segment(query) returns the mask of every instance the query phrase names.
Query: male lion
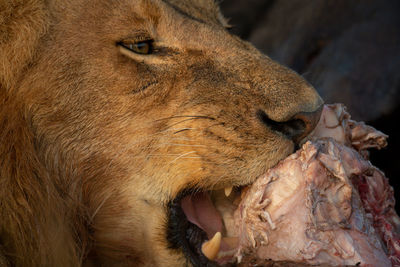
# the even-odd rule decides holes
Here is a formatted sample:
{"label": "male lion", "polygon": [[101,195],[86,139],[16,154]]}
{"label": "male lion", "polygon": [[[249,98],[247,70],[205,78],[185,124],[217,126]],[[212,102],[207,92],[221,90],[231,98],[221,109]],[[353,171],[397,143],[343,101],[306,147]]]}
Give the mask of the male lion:
{"label": "male lion", "polygon": [[319,116],[322,100],[310,85],[294,72],[274,62],[247,43],[228,33],[226,23],[213,0],[0,0],[0,264],[14,266],[176,266],[189,265],[200,266],[217,264],[203,255],[200,246],[211,234],[207,220],[200,218],[202,228],[188,221],[182,209],[180,200],[191,195],[198,216],[208,217],[209,193],[248,184],[294,150],[296,143],[312,130]]}

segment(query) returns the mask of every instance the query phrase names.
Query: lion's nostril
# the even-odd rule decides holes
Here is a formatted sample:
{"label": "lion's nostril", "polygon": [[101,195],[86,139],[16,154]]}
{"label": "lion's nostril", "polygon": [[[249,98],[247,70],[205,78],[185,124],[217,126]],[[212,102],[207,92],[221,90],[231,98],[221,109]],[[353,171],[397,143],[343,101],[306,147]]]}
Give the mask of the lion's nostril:
{"label": "lion's nostril", "polygon": [[302,134],[305,130],[306,128],[306,124],[303,120],[299,119],[291,119],[287,121],[283,122],[278,122],[271,119],[268,116],[264,111],[260,110],[257,111],[257,116],[261,122],[271,129],[272,130],[281,133],[290,139],[292,139],[297,136]]}
{"label": "lion's nostril", "polygon": [[298,113],[293,116],[289,120],[282,122],[278,122],[271,119],[268,116],[263,110],[257,110],[257,116],[260,121],[268,127],[274,131],[278,132],[297,143],[299,142],[310,133],[314,129],[318,122],[322,111],[322,105],[318,109],[312,112],[302,112]]}

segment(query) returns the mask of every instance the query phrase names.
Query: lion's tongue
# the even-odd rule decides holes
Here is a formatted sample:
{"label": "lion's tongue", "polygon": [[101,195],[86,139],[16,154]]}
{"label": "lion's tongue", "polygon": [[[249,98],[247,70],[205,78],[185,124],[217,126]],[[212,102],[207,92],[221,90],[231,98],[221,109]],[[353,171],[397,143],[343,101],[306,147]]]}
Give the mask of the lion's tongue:
{"label": "lion's tongue", "polygon": [[222,220],[221,216],[214,206],[208,194],[203,192],[202,192],[187,196],[181,200],[181,206],[188,220],[206,232],[209,239],[213,237],[216,232],[222,232],[223,227]]}

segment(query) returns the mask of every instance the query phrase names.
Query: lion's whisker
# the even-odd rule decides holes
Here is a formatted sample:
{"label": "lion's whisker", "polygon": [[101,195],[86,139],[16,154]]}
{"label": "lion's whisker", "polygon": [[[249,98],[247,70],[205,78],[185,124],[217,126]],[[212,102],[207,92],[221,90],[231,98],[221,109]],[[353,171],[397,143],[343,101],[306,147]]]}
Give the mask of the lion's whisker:
{"label": "lion's whisker", "polygon": [[209,147],[211,146],[202,145],[186,144],[170,143],[160,143],[159,146],[169,145],[172,146],[179,146],[194,147]]}
{"label": "lion's whisker", "polygon": [[[208,116],[198,115],[175,115],[177,116],[173,116],[159,119],[149,122],[144,126],[139,128],[134,128],[137,130],[139,130],[153,127],[154,125],[155,124],[165,120],[171,119],[186,118],[191,118],[188,120],[201,119],[208,119],[213,121],[217,119]],[[167,131],[169,130],[168,128],[185,121],[187,120],[183,120],[179,122],[178,122],[168,126],[169,127],[165,130]],[[189,129],[194,129],[192,128],[187,128],[184,130]],[[183,130],[182,128],[181,130]]]}
{"label": "lion's whisker", "polygon": [[[114,156],[109,162],[107,168],[108,170],[112,165],[112,164],[118,157],[119,156],[125,153],[134,146],[139,143],[144,142],[147,140],[151,140],[154,136],[158,135],[160,133],[155,133],[157,134],[149,135],[134,142],[131,142],[121,150],[116,154]],[[187,138],[177,137],[170,137],[169,139],[172,141],[191,141],[191,140]],[[141,158],[141,156],[133,156],[133,158]],[[159,146],[155,148],[159,148],[161,146]]]}
{"label": "lion's whisker", "polygon": [[194,120],[199,119],[201,118],[195,117],[191,118],[190,118],[183,120],[180,121],[172,124],[171,126],[170,124],[170,127],[175,126],[179,124],[184,122]]}
{"label": "lion's whisker", "polygon": [[176,116],[172,116],[168,117],[155,120],[156,122],[159,121],[171,119],[180,118],[192,118],[203,119],[201,118],[206,119],[214,120],[216,119],[208,116],[200,115],[174,115]]}
{"label": "lion's whisker", "polygon": [[113,193],[111,191],[107,196],[103,198],[103,199],[96,209],[90,217],[89,220],[89,222],[92,222],[94,218],[97,214],[106,201],[110,198]]}
{"label": "lion's whisker", "polygon": [[173,160],[169,163],[172,163],[176,161],[181,158],[190,154],[196,153],[198,151],[192,151],[182,154],[174,159],[175,160]]}
{"label": "lion's whisker", "polygon": [[[153,139],[153,137],[158,135],[162,132],[160,132],[155,134],[145,136],[145,137],[138,140],[136,140],[133,142],[129,142],[127,147],[126,145],[125,148],[125,149],[121,151],[122,152],[117,155],[119,155],[123,152],[127,151],[128,149],[137,144],[143,142],[147,141],[145,140]],[[192,141],[191,139],[182,137],[169,137],[170,140],[175,141]]]}
{"label": "lion's whisker", "polygon": [[[132,157],[135,158],[144,158],[142,159],[149,158],[155,158],[157,157],[162,158],[173,157],[173,156],[175,157],[176,155],[164,155],[158,154],[160,155],[153,155],[137,156]],[[191,156],[193,157],[181,157],[178,159],[204,159],[203,157],[197,156],[199,157],[195,156]],[[173,161],[169,162],[172,163],[172,162]]]}
{"label": "lion's whisker", "polygon": [[182,129],[177,131],[172,134],[176,134],[186,131],[195,129],[193,128],[184,128]]}
{"label": "lion's whisker", "polygon": [[222,176],[217,178],[213,183],[210,188],[210,190],[215,190],[215,186],[222,180],[230,177],[228,175],[224,175]]}

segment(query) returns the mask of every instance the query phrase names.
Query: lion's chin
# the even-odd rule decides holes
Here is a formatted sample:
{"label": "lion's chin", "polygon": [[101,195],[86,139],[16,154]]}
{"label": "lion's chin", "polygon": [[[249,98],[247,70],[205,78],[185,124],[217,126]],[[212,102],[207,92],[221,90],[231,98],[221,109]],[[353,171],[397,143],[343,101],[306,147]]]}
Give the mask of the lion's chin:
{"label": "lion's chin", "polygon": [[226,265],[233,261],[233,257],[237,250],[238,241],[233,220],[234,212],[237,208],[240,201],[241,188],[236,187],[234,188],[228,188],[210,191],[186,190],[182,193],[169,204],[168,240],[173,248],[180,248],[183,252],[188,260],[195,266],[211,266]]}

